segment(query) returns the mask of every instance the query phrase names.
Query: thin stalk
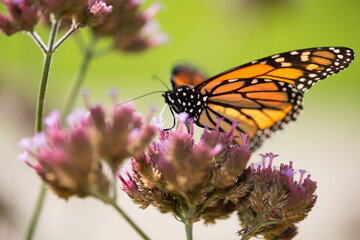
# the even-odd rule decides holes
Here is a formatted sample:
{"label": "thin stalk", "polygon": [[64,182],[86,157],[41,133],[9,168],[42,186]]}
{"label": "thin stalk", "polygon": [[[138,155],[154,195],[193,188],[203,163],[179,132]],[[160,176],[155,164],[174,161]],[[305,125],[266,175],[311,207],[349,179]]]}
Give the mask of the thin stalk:
{"label": "thin stalk", "polygon": [[117,183],[116,185],[117,177],[116,172],[113,172],[112,176],[113,174],[112,184],[113,190],[112,194],[113,194],[112,198],[111,198],[113,202],[116,202],[117,194]]}
{"label": "thin stalk", "polygon": [[36,205],[34,213],[30,222],[30,223],[26,238],[27,240],[31,240],[35,231],[37,223],[38,223],[38,219],[40,215],[45,197],[47,191],[45,183],[42,183],[40,191]]}
{"label": "thin stalk", "polygon": [[150,240],[150,239],[132,220],[116,203],[117,202],[111,201],[110,203],[118,212],[133,228],[144,240]]}
{"label": "thin stalk", "polygon": [[48,78],[49,76],[50,69],[52,58],[54,53],[53,48],[57,33],[59,29],[60,24],[60,20],[56,20],[52,25],[50,35],[48,46],[48,51],[44,52],[43,52],[45,56],[43,67],[41,80],[39,88],[37,101],[36,112],[35,127],[35,131],[36,133],[41,131],[42,130],[43,118],[43,110],[46,91]]}
{"label": "thin stalk", "polygon": [[56,43],[54,47],[54,51],[56,51],[61,44],[69,37],[73,34],[80,28],[79,25],[75,24],[72,24],[71,28],[69,29],[67,33],[66,32],[62,38],[61,36],[61,39]]}
{"label": "thin stalk", "polygon": [[117,204],[116,202],[112,200],[95,190],[92,191],[92,196],[99,199],[103,201],[104,203],[109,204],[116,209],[119,214],[126,220],[141,237],[145,240],[150,240],[150,239],[137,225]]}
{"label": "thin stalk", "polygon": [[264,223],[260,217],[260,220],[257,225],[244,234],[242,236],[241,240],[249,240],[250,238],[255,236],[261,232],[258,231],[262,228],[279,223],[279,221],[272,221],[266,222]]}
{"label": "thin stalk", "polygon": [[47,52],[47,48],[39,35],[34,31],[35,32],[28,32],[28,34],[33,40],[42,50],[43,52]]}
{"label": "thin stalk", "polygon": [[218,197],[216,196],[218,195],[214,194],[204,202],[195,213],[194,215],[197,216],[202,213],[205,208],[216,198]]}
{"label": "thin stalk", "polygon": [[[35,133],[42,131],[43,121],[43,117],[44,103],[47,85],[53,53],[54,53],[53,48],[54,44],[59,28],[60,24],[60,20],[55,20],[52,24],[50,34],[48,46],[47,51],[44,51],[44,48],[42,48],[44,55],[44,61],[41,80],[39,88],[36,108],[35,127]],[[39,218],[42,208],[44,200],[46,195],[46,190],[44,182],[41,186],[40,194],[38,198],[35,210],[31,219],[28,231],[26,237],[27,240],[32,240]]]}
{"label": "thin stalk", "polygon": [[71,112],[75,104],[76,99],[79,93],[80,88],[82,85],[84,81],[86,73],[89,67],[90,63],[93,58],[96,39],[94,36],[92,40],[89,44],[85,50],[83,60],[78,73],[74,82],[66,103],[65,106],[62,117],[62,122],[66,116]]}
{"label": "thin stalk", "polygon": [[192,230],[193,223],[191,222],[186,223],[185,225],[187,240],[191,240],[193,239]]}

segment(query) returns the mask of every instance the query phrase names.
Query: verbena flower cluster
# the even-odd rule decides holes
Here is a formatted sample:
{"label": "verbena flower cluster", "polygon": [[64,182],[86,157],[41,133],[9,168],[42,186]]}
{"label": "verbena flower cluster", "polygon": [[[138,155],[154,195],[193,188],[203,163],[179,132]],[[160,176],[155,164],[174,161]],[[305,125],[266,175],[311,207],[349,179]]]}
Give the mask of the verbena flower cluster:
{"label": "verbena flower cluster", "polygon": [[120,50],[127,52],[141,51],[155,46],[163,44],[167,41],[168,37],[165,33],[160,32],[159,25],[153,18],[161,8],[161,3],[154,3],[144,11],[140,10],[142,1],[138,0],[103,0],[109,5],[113,6],[113,10],[107,17],[104,23],[93,28],[93,32],[97,38],[106,37],[112,37],[114,48]]}
{"label": "verbena flower cluster", "polygon": [[[219,219],[227,218],[231,212],[237,211],[243,228],[239,233],[245,240],[253,236],[262,235],[267,239],[275,239],[280,236],[284,239],[291,239],[296,233],[295,223],[304,219],[313,206],[316,200],[315,192],[316,183],[311,180],[309,175],[303,182],[303,170],[299,182],[294,181],[292,164],[288,165],[281,165],[280,170],[272,167],[273,154],[265,154],[263,164],[257,167],[253,166],[246,167],[251,154],[248,145],[248,139],[246,135],[242,134],[243,143],[241,147],[233,143],[234,138],[232,134],[236,124],[229,133],[220,132],[218,126],[216,131],[205,129],[199,141],[195,143],[193,136],[193,123],[180,116],[179,123],[175,130],[167,131],[159,130],[160,136],[158,142],[153,141],[146,152],[132,158],[132,175],[125,168],[117,174],[123,184],[122,188],[136,204],[143,208],[153,205],[162,212],[171,212],[181,221],[187,224],[203,219],[207,223],[212,223]],[[269,166],[265,166],[265,158],[270,158]],[[218,119],[217,127],[222,120]]]}
{"label": "verbena flower cluster", "polygon": [[[88,111],[76,111],[67,118],[68,127],[64,128],[60,126],[60,113],[54,110],[45,120],[46,129],[31,138],[22,139],[21,145],[26,151],[21,157],[28,165],[32,167],[56,194],[65,199],[75,195],[80,197],[91,196],[109,196],[111,182],[104,169],[105,163],[114,175],[115,171],[122,182],[122,190],[137,204],[142,208],[152,205],[164,213],[171,212],[181,221],[188,225],[201,220],[207,223],[213,223],[217,220],[227,218],[232,212],[237,212],[242,230],[238,231],[243,240],[260,235],[267,239],[292,239],[297,233],[295,224],[305,218],[316,202],[316,183],[310,179],[310,175],[305,177],[305,170],[300,170],[300,177],[297,182],[294,178],[295,173],[292,164],[281,164],[280,168],[273,167],[272,163],[276,155],[269,153],[262,156],[262,164],[246,166],[251,156],[246,133],[240,136],[243,141],[242,146],[234,144],[233,132],[237,124],[235,121],[230,132],[226,133],[219,130],[222,119],[218,119],[216,131],[205,128],[198,142],[194,140],[193,122],[183,113],[179,114],[177,128],[167,131],[162,130],[159,121],[156,127],[149,123],[149,118],[143,123],[132,104],[122,104],[115,107],[111,120],[107,120],[105,110],[100,106],[91,107]],[[132,174],[123,168],[117,171],[125,159],[131,157]],[[159,134],[159,141],[151,141],[158,130]],[[28,155],[36,160],[30,161]]]}
{"label": "verbena flower cluster", "polygon": [[[141,122],[141,116],[135,113],[135,109],[132,104],[124,104],[115,108],[111,120],[107,120],[104,109],[100,106],[91,107],[89,111],[76,111],[67,118],[68,127],[63,128],[60,124],[60,115],[58,111],[52,112],[44,121],[46,126],[44,131],[37,134],[33,137],[23,139],[19,144],[27,151],[20,157],[30,166],[35,169],[38,174],[58,196],[66,199],[71,196],[76,195],[82,197],[97,194],[104,196],[108,196],[109,192],[109,183],[108,174],[102,170],[105,162],[115,172],[125,159],[131,156],[135,156],[147,146],[156,133],[156,128],[148,123]],[[35,163],[28,159],[28,155],[35,159]]]}
{"label": "verbena flower cluster", "polygon": [[248,191],[247,187],[241,188],[234,182],[244,169],[250,157],[250,152],[247,146],[247,139],[244,134],[244,146],[230,145],[233,139],[232,132],[228,133],[205,130],[199,141],[196,145],[193,138],[193,124],[188,121],[188,131],[183,131],[185,120],[181,118],[176,130],[164,132],[160,130],[159,142],[153,141],[147,152],[132,159],[132,169],[134,173],[132,176],[125,170],[128,180],[119,173],[119,177],[123,183],[123,190],[138,204],[144,209],[151,204],[163,212],[173,211],[180,219],[190,218],[193,222],[198,220],[202,217],[206,219],[213,219],[214,217],[225,218],[228,214],[225,197],[239,198],[246,195]]}
{"label": "verbena flower cluster", "polygon": [[33,32],[34,28],[40,19],[46,17],[47,19],[51,13],[56,19],[68,18],[70,19],[80,26],[95,26],[102,23],[113,8],[100,0],[1,0],[7,9],[8,15],[0,14],[0,30],[8,36],[20,31],[24,31]]}
{"label": "verbena flower cluster", "polygon": [[[240,198],[235,201],[237,208],[239,218],[243,227],[239,234],[249,237],[259,235],[263,235],[265,239],[292,239],[296,234],[296,228],[294,224],[303,220],[311,210],[315,203],[317,198],[315,191],[317,186],[315,182],[311,180],[309,175],[304,179],[305,170],[299,170],[300,174],[299,182],[294,179],[294,170],[291,161],[289,165],[281,164],[280,169],[272,167],[273,160],[277,155],[269,153],[262,156],[263,160],[261,164],[256,167],[252,165],[247,168],[246,184],[251,185],[251,190],[245,198]],[[265,164],[267,157],[269,161],[268,165]]]}

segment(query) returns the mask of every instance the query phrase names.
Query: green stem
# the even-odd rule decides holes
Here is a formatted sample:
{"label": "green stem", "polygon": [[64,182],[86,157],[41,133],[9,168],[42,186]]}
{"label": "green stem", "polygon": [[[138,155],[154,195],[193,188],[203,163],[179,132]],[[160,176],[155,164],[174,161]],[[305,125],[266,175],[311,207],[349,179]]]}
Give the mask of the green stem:
{"label": "green stem", "polygon": [[150,238],[139,228],[125,212],[115,203],[117,202],[111,201],[110,203],[118,212],[133,228],[144,240],[150,240]]}
{"label": "green stem", "polygon": [[84,82],[85,76],[91,61],[93,58],[96,39],[94,36],[92,40],[89,44],[85,50],[83,60],[76,78],[73,84],[70,94],[66,103],[65,108],[62,115],[62,123],[64,119],[70,112],[71,112],[75,104],[76,99],[79,93],[80,88]]}
{"label": "green stem", "polygon": [[[54,44],[59,28],[60,24],[60,20],[56,20],[52,25],[50,33],[49,41],[47,51],[42,48],[44,55],[45,55],[43,67],[41,80],[39,88],[36,108],[35,129],[35,133],[42,131],[43,119],[44,103],[47,85],[53,53],[54,53],[53,48]],[[42,208],[44,200],[46,195],[46,190],[44,182],[41,187],[40,193],[37,202],[35,210],[31,219],[28,231],[26,237],[27,240],[32,240],[39,218]]]}
{"label": "green stem", "polygon": [[99,199],[103,201],[104,203],[109,204],[114,207],[117,211],[133,228],[144,240],[150,240],[150,239],[136,224],[121,208],[117,205],[115,201],[111,200],[108,196],[106,196],[95,190],[92,190],[91,192],[92,196]]}
{"label": "green stem", "polygon": [[42,183],[40,193],[38,197],[34,213],[30,222],[30,225],[27,233],[26,240],[31,240],[35,231],[37,223],[38,223],[38,219],[40,215],[45,197],[46,195],[46,187],[45,183]]}
{"label": "green stem", "polygon": [[248,240],[252,237],[257,236],[255,235],[260,234],[259,230],[262,228],[276,224],[277,224],[280,222],[277,220],[266,222],[264,223],[261,218],[257,218],[260,220],[256,226],[255,226],[247,232],[246,231],[244,235],[243,233],[241,240]]}
{"label": "green stem", "polygon": [[193,226],[192,222],[189,222],[185,224],[185,225],[187,240],[191,240],[193,239],[192,232],[192,226]]}
{"label": "green stem", "polygon": [[44,53],[45,57],[43,67],[41,80],[39,88],[37,101],[36,112],[35,127],[35,131],[36,133],[41,131],[42,130],[43,120],[43,113],[44,103],[47,85],[50,69],[52,58],[54,53],[53,48],[58,30],[60,25],[60,20],[56,20],[52,25],[50,35],[48,47],[48,51]]}

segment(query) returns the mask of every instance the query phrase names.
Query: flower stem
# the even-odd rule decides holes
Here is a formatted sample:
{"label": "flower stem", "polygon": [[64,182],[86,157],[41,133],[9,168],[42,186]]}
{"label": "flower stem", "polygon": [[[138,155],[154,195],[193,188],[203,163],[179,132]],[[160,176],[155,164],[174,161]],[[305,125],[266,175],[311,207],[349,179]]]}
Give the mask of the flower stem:
{"label": "flower stem", "polygon": [[125,212],[115,203],[117,202],[111,201],[110,203],[118,212],[133,228],[144,240],[150,240],[150,238],[139,228]]}
{"label": "flower stem", "polygon": [[46,189],[45,183],[42,183],[40,193],[38,197],[34,213],[30,222],[30,225],[27,233],[26,240],[31,240],[35,231],[38,220],[39,217],[42,209],[43,204],[46,194],[47,190]]}
{"label": "flower stem", "polygon": [[115,201],[111,199],[107,196],[101,193],[94,189],[91,191],[91,195],[94,197],[99,199],[103,201],[104,203],[109,204],[114,207],[117,211],[133,228],[144,240],[150,240],[150,239],[136,224],[117,204],[116,201]]}
{"label": "flower stem", "polygon": [[191,240],[193,239],[192,232],[192,226],[193,226],[192,222],[187,222],[185,225],[187,240]]}
{"label": "flower stem", "polygon": [[66,103],[65,108],[62,115],[62,123],[64,119],[70,112],[71,112],[75,104],[75,101],[78,95],[80,88],[84,82],[85,76],[91,61],[93,58],[96,39],[94,36],[92,40],[89,44],[85,50],[83,60],[78,73],[74,82],[69,96]]}
{"label": "flower stem", "polygon": [[[54,53],[53,48],[54,44],[59,28],[61,20],[55,20],[52,24],[50,34],[48,47],[46,52],[42,46],[41,48],[44,54],[44,61],[41,80],[39,88],[36,108],[35,127],[35,133],[42,131],[43,121],[43,117],[44,103],[47,85],[53,53]],[[28,231],[26,237],[27,240],[31,240],[35,232],[43,204],[46,194],[45,184],[43,183],[41,187],[40,193],[37,202],[35,210],[31,219]]]}
{"label": "flower stem", "polygon": [[45,56],[43,67],[41,80],[38,93],[37,104],[36,108],[35,131],[36,133],[42,130],[43,118],[43,113],[44,103],[47,85],[50,69],[53,53],[54,53],[53,48],[57,33],[59,29],[60,24],[60,20],[55,20],[55,21],[52,25],[50,35],[47,52],[43,52]]}

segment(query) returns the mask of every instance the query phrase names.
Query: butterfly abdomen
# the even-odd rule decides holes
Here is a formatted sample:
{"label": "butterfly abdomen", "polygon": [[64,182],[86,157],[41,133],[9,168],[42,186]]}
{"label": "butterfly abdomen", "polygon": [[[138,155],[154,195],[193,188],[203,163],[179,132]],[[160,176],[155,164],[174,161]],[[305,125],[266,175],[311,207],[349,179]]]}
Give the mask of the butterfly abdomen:
{"label": "butterfly abdomen", "polygon": [[177,113],[184,112],[188,113],[190,118],[197,118],[203,109],[204,108],[207,97],[203,96],[199,93],[195,92],[194,88],[192,86],[184,85],[175,88],[169,91],[166,91],[163,95],[167,104]]}

